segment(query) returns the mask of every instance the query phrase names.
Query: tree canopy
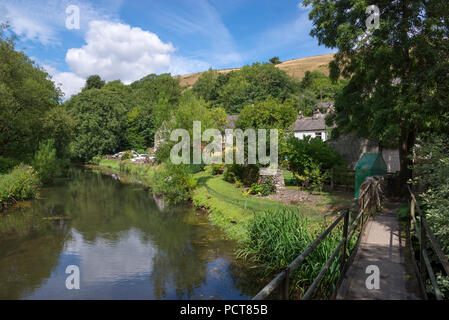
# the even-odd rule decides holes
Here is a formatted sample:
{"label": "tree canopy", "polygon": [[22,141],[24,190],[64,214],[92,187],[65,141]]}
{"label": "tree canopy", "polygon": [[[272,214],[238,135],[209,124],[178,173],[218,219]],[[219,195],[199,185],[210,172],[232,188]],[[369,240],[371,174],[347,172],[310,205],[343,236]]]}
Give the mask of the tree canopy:
{"label": "tree canopy", "polygon": [[59,88],[55,87],[48,74],[40,68],[22,52],[16,50],[14,39],[7,38],[3,31],[6,26],[1,26],[0,31],[0,151],[0,156],[19,157],[23,159],[30,158],[38,148],[39,142],[47,134],[43,127],[44,120],[48,112],[59,104],[62,94]]}
{"label": "tree canopy", "polygon": [[409,157],[417,135],[428,130],[436,132],[448,130],[449,56],[449,3],[445,0],[424,1],[420,0],[378,0],[376,4],[380,10],[379,28],[367,30],[366,21],[367,2],[363,0],[345,1],[304,0],[303,4],[313,6],[310,16],[314,26],[311,33],[320,43],[330,48],[338,48],[338,52],[330,65],[333,80],[344,77],[349,79],[349,83],[337,97],[335,107],[337,112],[328,120],[338,125],[336,133],[356,132],[360,136],[377,138],[384,143],[399,143],[401,166],[401,180],[404,184],[411,176],[411,161]]}

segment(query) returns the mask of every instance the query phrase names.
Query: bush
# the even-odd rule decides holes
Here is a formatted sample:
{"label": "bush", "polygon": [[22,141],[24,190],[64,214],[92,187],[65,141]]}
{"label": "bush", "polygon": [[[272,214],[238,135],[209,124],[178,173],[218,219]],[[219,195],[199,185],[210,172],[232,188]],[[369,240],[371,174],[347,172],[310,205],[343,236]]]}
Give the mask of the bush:
{"label": "bush", "polygon": [[219,175],[223,174],[224,170],[224,165],[222,164],[213,164],[210,166],[211,170],[211,174],[214,175]]}
{"label": "bush", "polygon": [[258,181],[259,177],[259,167],[256,165],[239,165],[236,164],[232,165],[226,165],[226,168],[224,169],[224,173],[223,177],[226,182],[234,183],[238,181],[242,182],[244,186],[251,186]]}
{"label": "bush", "polygon": [[57,176],[61,175],[61,164],[56,155],[56,149],[54,146],[54,142],[53,138],[48,140],[40,143],[39,148],[35,155],[33,162],[33,167],[37,172],[41,181],[45,183],[51,182]]}
{"label": "bush", "polygon": [[336,168],[341,168],[344,164],[344,159],[325,142],[317,138],[311,139],[310,137],[306,137],[302,140],[300,140],[295,137],[290,137],[287,142],[288,147],[286,149],[287,151],[284,156],[288,159],[288,163],[291,171],[295,174],[296,177],[305,188],[311,188],[321,190],[324,183],[330,176],[329,169]]}
{"label": "bush", "polygon": [[89,161],[89,164],[98,165],[99,165],[102,160],[103,160],[103,156],[99,155],[95,156]]}
{"label": "bush", "polygon": [[134,156],[132,152],[131,151],[127,151],[123,153],[121,157],[121,159],[122,161],[132,159]]}
{"label": "bush", "polygon": [[0,183],[0,209],[6,205],[14,203],[18,201],[35,198],[40,184],[38,174],[30,167],[22,164],[17,166],[8,174],[1,176]]}
{"label": "bush", "polygon": [[191,174],[188,166],[170,164],[172,163],[168,163],[159,167],[150,178],[152,189],[155,194],[164,195],[164,200],[170,205],[175,205],[187,201],[191,198],[192,192],[196,185],[196,181]]}
{"label": "bush", "polygon": [[[289,264],[315,240],[324,230],[327,226],[313,224],[296,208],[287,208],[256,213],[253,220],[248,225],[248,240],[244,243],[244,247],[238,251],[238,257],[250,260],[260,264],[266,275],[278,272]],[[301,294],[310,285],[339,243],[342,231],[338,229],[325,238],[321,244],[313,251],[293,275],[292,281]],[[327,272],[317,288],[319,294],[328,295],[334,288],[340,272],[337,258]]]}
{"label": "bush", "polygon": [[276,188],[272,181],[268,179],[265,183],[261,184],[256,183],[252,185],[249,191],[250,194],[258,195],[267,196],[275,192]]}

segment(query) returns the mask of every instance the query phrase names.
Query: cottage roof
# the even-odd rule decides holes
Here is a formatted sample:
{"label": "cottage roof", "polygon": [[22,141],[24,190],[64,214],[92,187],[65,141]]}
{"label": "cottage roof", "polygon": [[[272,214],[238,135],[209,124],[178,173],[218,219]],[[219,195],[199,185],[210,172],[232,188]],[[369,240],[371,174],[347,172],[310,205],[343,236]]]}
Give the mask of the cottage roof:
{"label": "cottage roof", "polygon": [[316,131],[325,130],[326,128],[324,115],[319,115],[318,117],[314,118],[305,118],[297,119],[293,126],[294,126],[294,131]]}

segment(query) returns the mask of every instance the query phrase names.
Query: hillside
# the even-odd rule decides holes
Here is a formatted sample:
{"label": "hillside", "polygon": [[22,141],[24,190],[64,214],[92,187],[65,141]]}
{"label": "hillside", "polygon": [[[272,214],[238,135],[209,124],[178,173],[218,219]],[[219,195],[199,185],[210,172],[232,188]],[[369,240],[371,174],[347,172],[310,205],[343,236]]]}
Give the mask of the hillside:
{"label": "hillside", "polygon": [[[301,80],[304,76],[306,71],[319,71],[327,75],[328,75],[328,66],[329,62],[333,59],[333,54],[326,54],[328,55],[323,55],[304,58],[289,60],[282,62],[276,66],[291,76]],[[202,73],[203,72],[198,73],[190,74],[179,76],[181,85],[191,87],[195,83]],[[223,73],[227,73],[234,70],[239,70],[239,68],[235,68],[233,69],[226,69],[218,70],[218,72]]]}

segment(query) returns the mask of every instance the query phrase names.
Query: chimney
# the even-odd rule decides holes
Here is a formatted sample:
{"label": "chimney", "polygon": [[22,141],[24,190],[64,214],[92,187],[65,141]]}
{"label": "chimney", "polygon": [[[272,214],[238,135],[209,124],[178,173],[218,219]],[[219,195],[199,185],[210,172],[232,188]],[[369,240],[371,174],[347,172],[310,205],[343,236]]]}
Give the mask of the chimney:
{"label": "chimney", "polygon": [[303,118],[303,114],[301,110],[298,112],[298,119],[302,119]]}

